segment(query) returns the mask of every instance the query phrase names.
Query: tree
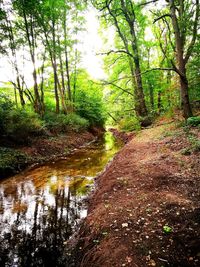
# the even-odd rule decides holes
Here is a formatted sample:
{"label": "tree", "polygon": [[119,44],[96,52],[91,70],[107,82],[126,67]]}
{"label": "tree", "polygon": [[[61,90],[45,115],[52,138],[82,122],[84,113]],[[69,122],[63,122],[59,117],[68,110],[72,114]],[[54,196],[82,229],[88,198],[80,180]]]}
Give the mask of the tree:
{"label": "tree", "polygon": [[[119,37],[120,37],[121,41],[122,48],[115,51],[110,51],[106,54],[115,53],[121,53],[126,54],[129,64],[129,66],[132,78],[132,86],[135,87],[134,93],[135,95],[135,109],[138,116],[144,117],[148,115],[145,101],[142,81],[140,61],[141,59],[138,44],[138,38],[136,30],[137,24],[137,19],[135,10],[136,8],[131,0],[123,1],[125,0],[111,0],[109,1],[107,0],[103,2],[95,1],[95,5],[99,10],[103,12],[103,16],[106,17],[106,21],[109,23],[114,24]],[[107,15],[108,12],[109,18]]]}
{"label": "tree", "polygon": [[[192,116],[192,111],[189,98],[189,88],[187,74],[187,64],[192,54],[195,43],[196,42],[199,19],[199,0],[191,1],[193,0],[168,0],[167,5],[169,13],[165,13],[155,19],[154,23],[155,22],[161,19],[165,22],[167,26],[169,31],[171,31],[169,24],[171,22],[173,30],[174,36],[174,41],[175,45],[173,45],[173,41],[171,38],[170,41],[174,48],[176,59],[176,64],[173,60],[173,54],[171,57],[171,62],[172,68],[179,76],[180,84],[181,102],[183,110],[183,116],[186,118]],[[170,22],[166,18],[166,17],[170,18]],[[170,33],[169,39],[171,35]]]}

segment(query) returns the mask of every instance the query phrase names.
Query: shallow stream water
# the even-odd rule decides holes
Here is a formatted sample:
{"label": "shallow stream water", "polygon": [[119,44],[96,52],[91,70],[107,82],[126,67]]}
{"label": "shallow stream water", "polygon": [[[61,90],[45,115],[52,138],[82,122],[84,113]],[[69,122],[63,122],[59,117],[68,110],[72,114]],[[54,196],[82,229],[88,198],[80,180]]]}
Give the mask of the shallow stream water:
{"label": "shallow stream water", "polygon": [[94,187],[94,177],[98,175],[105,167],[108,162],[120,148],[121,144],[114,139],[111,133],[106,133],[103,138],[80,149],[74,152],[66,158],[40,166],[31,170],[27,170],[20,174],[0,182],[0,266],[24,267],[35,266],[68,266],[73,265],[73,261],[67,253],[67,245],[70,238],[79,228],[81,220],[87,216],[87,203],[86,199],[88,195]]}

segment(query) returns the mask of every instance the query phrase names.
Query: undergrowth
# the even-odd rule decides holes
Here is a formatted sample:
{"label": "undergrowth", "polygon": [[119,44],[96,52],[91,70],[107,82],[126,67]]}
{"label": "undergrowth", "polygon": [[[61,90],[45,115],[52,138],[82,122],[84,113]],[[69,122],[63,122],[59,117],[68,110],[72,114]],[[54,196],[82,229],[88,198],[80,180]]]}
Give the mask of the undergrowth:
{"label": "undergrowth", "polygon": [[27,155],[23,153],[13,149],[9,148],[0,147],[0,178],[4,177],[7,175],[13,174],[14,172],[19,171],[26,165],[29,159],[28,159]]}

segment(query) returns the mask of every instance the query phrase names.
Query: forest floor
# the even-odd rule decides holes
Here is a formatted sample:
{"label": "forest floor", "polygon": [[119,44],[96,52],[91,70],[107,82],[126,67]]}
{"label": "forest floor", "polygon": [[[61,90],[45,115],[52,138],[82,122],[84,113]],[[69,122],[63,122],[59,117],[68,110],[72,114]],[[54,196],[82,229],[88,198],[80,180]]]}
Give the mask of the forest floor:
{"label": "forest floor", "polygon": [[21,171],[27,167],[33,167],[36,165],[41,164],[48,161],[57,159],[60,157],[65,156],[75,149],[95,140],[104,133],[103,129],[99,128],[94,128],[89,131],[85,131],[81,133],[71,131],[64,134],[53,134],[31,137],[27,144],[17,144],[11,140],[1,140],[0,145],[0,178],[4,178],[14,174]]}
{"label": "forest floor", "polygon": [[199,128],[177,128],[174,122],[143,130],[130,141],[124,147],[114,158],[103,173],[96,179],[97,187],[89,202],[89,210],[88,215],[80,230],[79,241],[77,245],[77,254],[78,262],[75,266],[96,267],[129,266],[135,267],[152,266],[164,267],[168,266],[173,267],[200,266],[200,133]]}

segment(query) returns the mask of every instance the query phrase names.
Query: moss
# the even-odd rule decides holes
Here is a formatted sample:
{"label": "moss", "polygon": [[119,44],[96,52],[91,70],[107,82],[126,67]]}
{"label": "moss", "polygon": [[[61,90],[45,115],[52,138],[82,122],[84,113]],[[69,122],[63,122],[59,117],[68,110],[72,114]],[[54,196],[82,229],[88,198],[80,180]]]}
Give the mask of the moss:
{"label": "moss", "polygon": [[27,155],[14,149],[0,147],[0,178],[4,178],[5,177],[16,173],[26,166],[28,162],[28,158]]}

